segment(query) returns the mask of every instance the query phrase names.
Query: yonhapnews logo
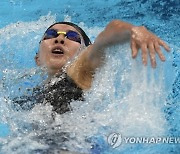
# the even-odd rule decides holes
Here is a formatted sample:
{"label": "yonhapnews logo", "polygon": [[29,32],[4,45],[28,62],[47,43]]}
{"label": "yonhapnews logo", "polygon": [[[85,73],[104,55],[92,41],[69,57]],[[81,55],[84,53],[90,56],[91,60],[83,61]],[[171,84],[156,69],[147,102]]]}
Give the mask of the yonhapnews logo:
{"label": "yonhapnews logo", "polygon": [[108,135],[107,140],[108,144],[113,148],[115,148],[119,147],[122,143],[131,144],[163,144],[161,143],[166,144],[180,144],[180,137],[125,137],[121,135],[123,134],[117,133],[112,133]]}

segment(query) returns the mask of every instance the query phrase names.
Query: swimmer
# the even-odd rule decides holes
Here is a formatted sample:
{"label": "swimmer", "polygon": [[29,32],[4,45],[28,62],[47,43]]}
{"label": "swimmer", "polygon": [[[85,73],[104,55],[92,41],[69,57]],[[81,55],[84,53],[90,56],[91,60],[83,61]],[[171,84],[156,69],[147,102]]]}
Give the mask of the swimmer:
{"label": "swimmer", "polygon": [[[139,51],[141,51],[143,65],[147,65],[148,55],[150,58],[152,67],[155,68],[156,66],[156,61],[155,56],[158,55],[161,61],[165,61],[165,58],[162,52],[160,47],[164,47],[167,51],[171,51],[168,45],[154,34],[149,31],[143,26],[135,26],[126,22],[118,20],[113,20],[108,24],[102,32],[98,35],[93,44],[92,44],[90,40],[84,31],[78,26],[72,23],[68,22],[59,22],[52,25],[46,30],[40,42],[39,50],[35,57],[36,64],[41,67],[46,69],[48,74],[48,78],[51,79],[54,77],[59,77],[60,81],[54,84],[55,85],[41,87],[41,93],[37,92],[35,96],[38,102],[49,102],[53,107],[56,112],[61,114],[71,110],[70,107],[70,102],[73,100],[83,100],[83,90],[88,90],[91,86],[96,69],[102,66],[104,62],[105,53],[105,49],[111,46],[119,44],[129,41],[130,43],[132,54],[132,58],[136,58]],[[72,60],[77,53],[80,49],[85,51],[80,52],[77,58],[71,64],[66,67],[65,71],[63,71],[64,66],[71,60]]]}
{"label": "swimmer", "polygon": [[[89,89],[92,83],[94,74],[97,68],[101,67],[104,63],[105,49],[116,44],[121,44],[125,42],[130,41],[132,53],[132,57],[135,58],[141,48],[142,60],[144,65],[146,65],[148,56],[150,56],[152,67],[155,68],[156,64],[155,55],[157,54],[162,61],[165,61],[165,58],[161,51],[160,46],[164,47],[168,51],[171,49],[160,39],[157,36],[150,32],[143,26],[137,27],[119,20],[114,20],[108,24],[104,30],[98,35],[93,44],[83,30],[75,24],[67,22],[61,22],[51,25],[45,32],[40,42],[39,50],[35,58],[36,64],[46,70],[48,74],[48,81],[34,91],[33,96],[25,97],[15,102],[21,106],[21,107],[28,110],[38,103],[47,103],[52,105],[53,109],[52,116],[65,113],[72,110],[71,107],[72,100],[76,100],[80,101],[84,100],[83,95],[83,91]],[[50,131],[46,130],[40,135],[38,135],[34,138],[39,142],[46,143],[49,148],[47,153],[58,145],[59,150],[63,146],[61,153],[74,153],[64,149],[65,141],[69,140],[73,140],[69,132],[51,133],[53,129]],[[53,84],[49,84],[54,77],[59,80]],[[64,71],[64,66],[73,59],[71,65],[68,65]],[[77,58],[73,61],[74,56],[79,53]],[[82,53],[78,51],[83,50]],[[31,102],[35,104],[28,104]],[[60,144],[56,144],[57,141]]]}

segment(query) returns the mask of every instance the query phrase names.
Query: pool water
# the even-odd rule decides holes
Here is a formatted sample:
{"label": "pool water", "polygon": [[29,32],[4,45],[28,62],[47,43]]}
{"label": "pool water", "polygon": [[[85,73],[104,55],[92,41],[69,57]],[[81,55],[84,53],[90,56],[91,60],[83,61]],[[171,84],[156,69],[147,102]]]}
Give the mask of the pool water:
{"label": "pool water", "polygon": [[[123,143],[115,147],[109,143],[108,138],[112,133],[133,137],[180,137],[180,78],[180,33],[179,29],[180,11],[180,2],[177,0],[156,0],[152,1],[142,0],[105,0],[97,1],[93,0],[89,1],[81,0],[77,1],[73,0],[59,1],[61,0],[52,0],[45,3],[41,0],[1,0],[0,5],[0,51],[1,55],[0,62],[0,89],[0,154],[23,153],[59,153],[62,149],[74,152],[85,153],[105,154],[134,153],[142,154],[149,153],[169,153],[176,154],[180,152],[180,143],[168,144],[169,143],[158,144],[141,144]],[[118,45],[107,49],[106,63],[104,67],[97,71],[93,85],[91,89],[85,93],[86,102],[72,102],[73,112],[62,115],[57,115],[52,119],[51,105],[38,105],[30,111],[15,111],[12,101],[17,96],[27,95],[32,93],[32,88],[44,80],[45,76],[40,69],[36,67],[34,60],[34,56],[38,50],[38,45],[44,31],[47,27],[56,21],[71,21],[76,23],[85,30],[93,42],[97,35],[106,25],[111,19],[118,19],[126,21],[136,25],[143,25],[158,35],[170,45],[171,49],[171,53],[167,53],[163,50],[167,61],[163,63],[157,60],[158,66],[155,70],[151,69],[150,64],[146,67],[142,66],[141,57],[139,54],[136,60],[132,60],[129,44]]]}

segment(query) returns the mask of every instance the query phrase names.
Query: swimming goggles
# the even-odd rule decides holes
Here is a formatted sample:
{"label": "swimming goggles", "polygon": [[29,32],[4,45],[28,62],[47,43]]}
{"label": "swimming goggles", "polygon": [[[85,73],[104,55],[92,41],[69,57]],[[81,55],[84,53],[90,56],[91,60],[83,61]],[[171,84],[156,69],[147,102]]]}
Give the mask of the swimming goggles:
{"label": "swimming goggles", "polygon": [[45,33],[43,39],[42,40],[50,39],[55,38],[57,38],[60,34],[64,34],[64,36],[70,40],[77,42],[81,44],[81,40],[80,36],[77,32],[70,30],[68,32],[58,31],[54,29],[48,29]]}

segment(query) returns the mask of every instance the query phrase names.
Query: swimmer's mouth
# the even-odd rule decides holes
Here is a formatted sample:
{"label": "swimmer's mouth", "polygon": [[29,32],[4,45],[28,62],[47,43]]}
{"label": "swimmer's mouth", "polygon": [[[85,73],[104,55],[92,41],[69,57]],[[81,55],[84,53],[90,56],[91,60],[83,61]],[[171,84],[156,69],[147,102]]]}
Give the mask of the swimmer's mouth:
{"label": "swimmer's mouth", "polygon": [[60,49],[55,49],[51,52],[54,54],[64,54],[64,52]]}

